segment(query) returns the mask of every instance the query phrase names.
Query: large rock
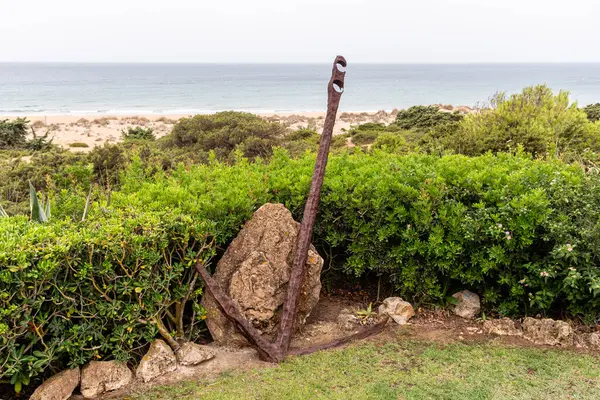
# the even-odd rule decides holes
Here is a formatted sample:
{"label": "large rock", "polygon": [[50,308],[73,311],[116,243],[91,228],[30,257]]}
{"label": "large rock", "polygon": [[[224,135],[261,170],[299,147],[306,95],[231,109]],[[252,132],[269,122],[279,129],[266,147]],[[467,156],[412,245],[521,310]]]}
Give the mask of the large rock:
{"label": "large rock", "polygon": [[67,400],[72,394],[72,393],[79,384],[80,380],[80,370],[78,367],[73,369],[63,371],[55,375],[48,379],[36,389],[30,398],[30,400]]}
{"label": "large rock", "polygon": [[126,364],[115,361],[91,361],[88,365],[84,367],[81,373],[81,394],[85,397],[90,398],[94,398],[106,392],[116,390],[131,383],[133,379],[133,374]]}
{"label": "large rock", "polygon": [[160,339],[158,339],[151,343],[149,350],[142,359],[136,370],[136,377],[140,379],[144,382],[148,382],[161,375],[173,371],[177,368],[177,361],[174,353],[167,343]]}
{"label": "large rock", "polygon": [[574,333],[572,328],[567,322],[561,321],[556,321],[552,319],[537,319],[528,317],[524,319],[523,324],[524,337],[538,344],[553,345],[561,345],[572,346],[574,343]]}
{"label": "large rock", "polygon": [[413,306],[399,297],[391,297],[385,299],[378,309],[379,315],[389,315],[397,324],[402,325],[406,324],[410,318],[412,318],[415,314]]}
{"label": "large rock", "polygon": [[484,331],[489,334],[493,334],[501,336],[523,336],[523,331],[517,327],[515,322],[509,318],[501,318],[503,319],[488,320],[484,321],[483,326]]}
{"label": "large rock", "polygon": [[184,342],[181,346],[175,353],[177,361],[181,365],[186,366],[190,366],[197,365],[203,362],[211,359],[215,357],[215,353],[207,346],[200,345],[192,342]]}
{"label": "large rock", "polygon": [[[228,248],[218,264],[213,277],[223,290],[238,304],[240,313],[257,329],[268,337],[274,336],[280,318],[280,314],[287,290],[298,232],[301,224],[293,220],[291,213],[282,205],[267,203],[257,210]],[[323,264],[323,260],[311,244],[308,255],[295,326],[301,327],[318,301],[321,288],[320,275]],[[220,310],[212,296],[206,292],[201,302],[207,311],[206,323],[215,342],[222,344],[247,344],[246,340]]]}
{"label": "large rock", "polygon": [[469,319],[473,319],[480,311],[480,300],[478,295],[467,290],[465,290],[454,294],[451,296],[458,300],[458,304],[453,307],[452,310],[455,314],[463,318]]}

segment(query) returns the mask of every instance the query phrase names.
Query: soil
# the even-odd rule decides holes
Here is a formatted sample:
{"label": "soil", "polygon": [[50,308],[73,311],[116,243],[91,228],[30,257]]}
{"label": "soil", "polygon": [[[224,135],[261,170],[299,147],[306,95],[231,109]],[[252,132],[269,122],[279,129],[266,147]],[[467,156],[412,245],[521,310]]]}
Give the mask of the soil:
{"label": "soil", "polygon": [[[488,335],[483,333],[481,320],[466,320],[454,315],[446,310],[428,310],[418,309],[416,315],[407,325],[399,326],[390,321],[382,333],[365,340],[380,342],[396,341],[400,338],[429,341],[441,344],[460,343],[496,343],[511,346],[548,348],[552,346],[537,345],[521,337]],[[180,367],[175,371],[164,375],[149,383],[135,383],[126,388],[105,395],[101,399],[120,399],[146,391],[151,387],[168,385],[185,380],[211,381],[217,378],[219,374],[233,370],[237,371],[272,366],[271,364],[260,360],[255,350],[251,348],[232,348],[218,347],[211,344],[217,356],[211,360],[194,367]],[[334,294],[323,294],[303,327],[299,329],[292,342],[292,349],[302,349],[329,342],[354,333],[341,330],[337,323],[337,318],[343,309],[354,311],[367,309],[369,297],[363,293],[337,292]],[[569,349],[577,352],[598,354],[598,352],[588,349],[573,348]],[[73,396],[72,399],[83,400],[82,396]],[[358,324],[356,332],[363,328]]]}

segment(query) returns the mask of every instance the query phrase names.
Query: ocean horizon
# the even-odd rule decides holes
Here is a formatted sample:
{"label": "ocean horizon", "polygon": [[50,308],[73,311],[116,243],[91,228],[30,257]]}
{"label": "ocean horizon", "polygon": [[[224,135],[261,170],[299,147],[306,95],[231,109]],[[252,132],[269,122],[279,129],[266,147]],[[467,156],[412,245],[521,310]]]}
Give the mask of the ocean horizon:
{"label": "ocean horizon", "polygon": [[[330,76],[331,64],[131,63],[0,63],[0,116],[74,115],[157,115],[209,113],[226,110],[232,110],[262,113],[321,112],[326,110],[326,85]],[[347,71],[345,90],[339,111],[356,112],[400,109],[415,105],[448,104],[472,107],[484,103],[497,92],[517,93],[527,86],[545,83],[555,91],[566,90],[571,93],[571,99],[582,106],[600,101],[600,63],[492,64],[350,64]]]}

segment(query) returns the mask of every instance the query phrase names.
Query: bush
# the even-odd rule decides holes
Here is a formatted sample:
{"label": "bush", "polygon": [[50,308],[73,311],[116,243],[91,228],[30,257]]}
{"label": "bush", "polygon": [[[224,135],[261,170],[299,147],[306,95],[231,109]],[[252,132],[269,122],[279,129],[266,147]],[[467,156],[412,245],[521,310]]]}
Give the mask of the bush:
{"label": "bush", "polygon": [[29,121],[23,118],[20,118],[10,121],[6,119],[4,120],[0,120],[0,150],[9,149],[22,149],[26,147],[27,139],[26,139]]}
{"label": "bush", "polygon": [[151,141],[156,139],[155,135],[152,128],[145,128],[138,126],[134,127],[136,128],[129,127],[125,130],[122,131],[122,140],[149,140]]}
{"label": "bush", "polygon": [[160,140],[164,147],[173,147],[184,148],[188,151],[199,151],[207,152],[214,151],[219,159],[232,158],[234,150],[240,149],[246,157],[266,157],[272,153],[272,147],[279,145],[286,132],[285,127],[278,123],[268,122],[253,114],[229,111],[208,115],[199,115],[189,118],[184,118],[178,121],[173,128],[172,132]]}
{"label": "bush", "polygon": [[[98,211],[86,224],[63,221],[41,224],[30,222],[24,217],[0,218],[0,316],[0,380],[11,380],[17,391],[31,380],[65,368],[83,364],[89,360],[112,359],[135,362],[141,355],[149,342],[162,331],[177,337],[193,339],[199,335],[203,312],[199,302],[202,291],[193,268],[195,252],[203,248],[203,257],[210,257],[211,247],[204,247],[208,242],[206,225],[185,216],[172,214],[114,210],[107,214]],[[175,322],[166,316],[168,312],[174,316]],[[188,312],[183,314],[187,304]]]}
{"label": "bush", "polygon": [[598,151],[600,147],[600,126],[589,122],[584,111],[569,102],[569,93],[561,91],[556,95],[545,85],[525,88],[522,93],[513,95],[507,98],[504,94],[498,94],[494,100],[496,107],[466,116],[457,133],[448,143],[457,152],[469,155],[475,155],[487,152],[515,151],[520,145],[527,152],[537,156],[561,156],[569,160],[576,159],[587,150]]}
{"label": "bush", "polygon": [[72,148],[89,148],[89,146],[87,143],[81,142],[72,142],[74,143],[70,143],[68,146]]}
{"label": "bush", "polygon": [[463,119],[463,115],[457,112],[443,112],[436,106],[414,106],[404,110],[399,111],[396,117],[395,124],[402,129],[409,130],[413,130],[422,132],[426,132],[441,125],[456,123]]}
{"label": "bush", "polygon": [[[201,248],[206,259],[213,254],[213,242],[221,252],[253,212],[265,202],[283,202],[300,220],[309,189],[315,158],[313,153],[294,159],[283,150],[277,150],[271,160],[252,163],[239,157],[232,166],[213,159],[206,165],[180,165],[168,174],[146,163],[140,155],[134,156],[122,175],[120,191],[113,191],[111,205],[101,208],[97,200],[87,220],[81,224],[66,216],[81,212],[81,197],[61,190],[53,195],[52,220],[44,225],[31,222],[24,217],[0,218],[0,364],[0,378],[26,383],[29,377],[40,376],[93,359],[137,360],[147,343],[166,330],[176,336],[196,337],[203,310],[197,305],[202,292],[194,289],[185,308],[187,289],[195,276],[191,268],[194,255]],[[533,160],[525,154],[472,157],[459,155],[440,157],[414,154],[403,156],[376,150],[330,156],[313,242],[330,263],[330,273],[352,276],[380,276],[394,286],[397,294],[417,303],[442,303],[455,290],[469,289],[481,294],[485,311],[512,316],[543,314],[579,316],[590,324],[600,321],[600,221],[600,176],[557,161]],[[167,308],[174,317],[183,311],[185,330],[168,317]]]}
{"label": "bush", "polygon": [[600,103],[595,103],[597,104],[591,104],[587,106],[583,109],[586,114],[589,121],[593,122],[600,121]]}
{"label": "bush", "polygon": [[[399,294],[416,302],[442,302],[451,291],[468,288],[482,294],[486,309],[506,315],[569,313],[592,320],[600,317],[600,271],[596,263],[600,246],[596,245],[600,232],[600,182],[598,176],[559,162],[534,161],[523,155],[489,155],[473,158],[462,156],[439,157],[419,155],[399,156],[376,151],[371,154],[348,154],[330,157],[314,239],[323,254],[332,255],[338,268],[356,276],[371,274],[383,275],[394,283]],[[227,243],[255,208],[268,201],[283,202],[300,219],[308,191],[314,160],[313,155],[294,160],[278,153],[270,163],[198,166],[175,171],[171,177],[161,175],[151,178],[144,174],[141,163],[126,175],[123,190],[114,197],[117,203],[140,209],[160,210],[173,208],[184,214],[215,221],[216,236],[220,243]]]}

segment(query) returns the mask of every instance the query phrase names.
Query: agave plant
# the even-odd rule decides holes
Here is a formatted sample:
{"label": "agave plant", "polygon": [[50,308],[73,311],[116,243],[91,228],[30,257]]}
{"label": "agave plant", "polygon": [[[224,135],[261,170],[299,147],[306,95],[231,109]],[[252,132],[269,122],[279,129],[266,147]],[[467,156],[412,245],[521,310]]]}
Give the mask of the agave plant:
{"label": "agave plant", "polygon": [[31,219],[36,222],[45,223],[49,221],[51,215],[50,206],[50,202],[48,198],[45,204],[41,203],[38,199],[37,192],[29,180],[30,194],[30,203]]}
{"label": "agave plant", "polygon": [[4,218],[9,216],[8,215],[4,209],[3,208],[1,204],[0,205],[0,218]]}

